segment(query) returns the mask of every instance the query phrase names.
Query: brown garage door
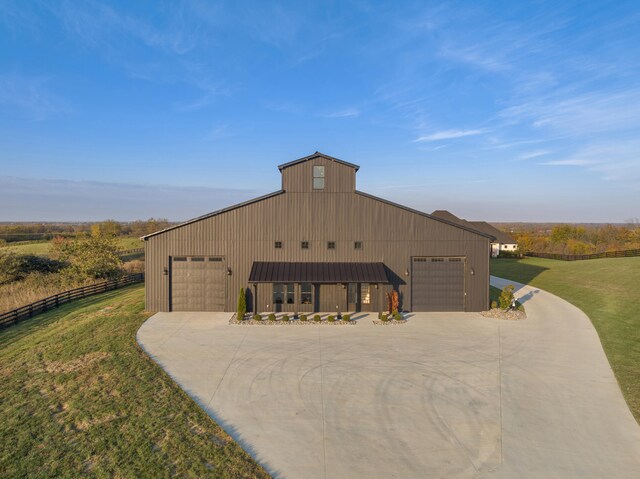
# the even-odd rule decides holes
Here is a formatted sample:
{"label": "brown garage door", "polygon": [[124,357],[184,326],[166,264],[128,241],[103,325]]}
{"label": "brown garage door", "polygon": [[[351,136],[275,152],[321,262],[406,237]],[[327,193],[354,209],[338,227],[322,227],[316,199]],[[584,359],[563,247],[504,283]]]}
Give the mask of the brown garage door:
{"label": "brown garage door", "polygon": [[172,257],[171,278],[171,311],[225,311],[225,288],[226,270],[225,263],[222,257],[191,256]]}
{"label": "brown garage door", "polygon": [[421,257],[412,259],[412,311],[464,311],[465,299],[465,259],[461,257]]}

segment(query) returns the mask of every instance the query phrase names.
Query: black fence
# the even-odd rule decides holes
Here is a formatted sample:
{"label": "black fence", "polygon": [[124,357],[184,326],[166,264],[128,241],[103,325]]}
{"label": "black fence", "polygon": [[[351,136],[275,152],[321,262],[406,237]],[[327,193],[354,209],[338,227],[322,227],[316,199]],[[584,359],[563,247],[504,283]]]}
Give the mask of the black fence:
{"label": "black fence", "polygon": [[545,253],[527,252],[525,256],[559,260],[567,261],[586,260],[593,259],[610,258],[631,257],[640,256],[640,249],[633,249],[635,250],[630,250],[607,252],[591,254],[579,255]]}
{"label": "black fence", "polygon": [[35,315],[49,310],[74,300],[83,298],[144,281],[144,274],[140,273],[125,276],[115,279],[89,285],[62,292],[10,311],[0,314],[0,328],[6,327],[32,317]]}

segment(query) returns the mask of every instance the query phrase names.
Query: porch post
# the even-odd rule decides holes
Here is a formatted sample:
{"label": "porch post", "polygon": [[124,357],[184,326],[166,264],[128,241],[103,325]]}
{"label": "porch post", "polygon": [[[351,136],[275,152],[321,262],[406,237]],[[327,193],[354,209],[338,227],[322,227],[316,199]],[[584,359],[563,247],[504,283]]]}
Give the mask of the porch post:
{"label": "porch post", "polygon": [[300,291],[301,293],[300,283],[294,283],[294,319],[300,313],[299,309],[300,301]]}
{"label": "porch post", "polygon": [[255,282],[253,285],[253,311],[254,315],[257,314],[258,314],[258,306],[257,289],[257,285]]}
{"label": "porch post", "polygon": [[380,283],[378,283],[378,289],[377,293],[378,299],[377,298],[378,306],[378,313],[382,311],[382,307],[383,289],[383,285]]}

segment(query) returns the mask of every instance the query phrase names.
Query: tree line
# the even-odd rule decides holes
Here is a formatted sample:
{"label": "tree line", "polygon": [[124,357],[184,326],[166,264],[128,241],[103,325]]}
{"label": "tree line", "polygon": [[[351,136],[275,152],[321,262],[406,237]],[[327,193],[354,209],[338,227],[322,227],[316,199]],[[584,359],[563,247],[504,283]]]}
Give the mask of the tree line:
{"label": "tree line", "polygon": [[636,223],[632,223],[625,225],[576,225],[564,224],[556,225],[549,229],[538,229],[531,227],[510,233],[518,243],[518,247],[521,252],[530,252],[564,254],[578,255],[635,249],[640,249],[640,225]]}
{"label": "tree line", "polygon": [[173,225],[165,218],[151,218],[146,220],[138,220],[130,222],[121,222],[111,219],[99,222],[87,223],[28,223],[0,225],[0,243],[6,243],[24,241],[50,240],[56,237],[72,237],[89,233],[93,235],[101,234],[109,236],[125,236],[140,237]]}

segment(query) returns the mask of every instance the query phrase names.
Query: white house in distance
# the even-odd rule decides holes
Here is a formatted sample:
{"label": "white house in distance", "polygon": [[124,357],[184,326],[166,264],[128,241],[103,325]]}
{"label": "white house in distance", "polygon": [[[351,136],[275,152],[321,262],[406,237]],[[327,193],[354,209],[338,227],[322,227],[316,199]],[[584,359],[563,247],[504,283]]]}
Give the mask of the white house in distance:
{"label": "white house in distance", "polygon": [[494,238],[490,245],[490,251],[491,257],[497,257],[501,251],[508,252],[515,252],[518,248],[517,242],[508,234],[498,229],[484,221],[469,221],[459,218],[447,210],[436,210],[430,215],[463,225],[484,233],[492,235]]}

